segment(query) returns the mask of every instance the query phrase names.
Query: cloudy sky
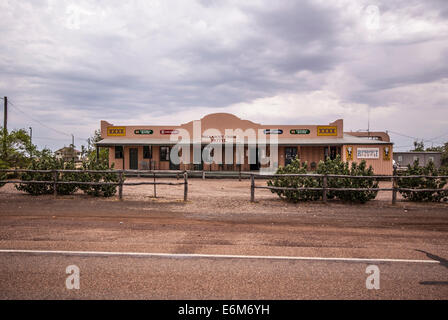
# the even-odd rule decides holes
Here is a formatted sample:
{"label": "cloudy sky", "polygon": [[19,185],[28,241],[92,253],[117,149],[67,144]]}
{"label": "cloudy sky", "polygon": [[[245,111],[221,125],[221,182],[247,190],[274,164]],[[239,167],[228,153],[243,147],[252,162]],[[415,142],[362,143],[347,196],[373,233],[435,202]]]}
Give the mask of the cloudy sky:
{"label": "cloudy sky", "polygon": [[275,124],[325,124],[344,117],[346,131],[367,130],[369,112],[371,130],[388,130],[398,150],[410,150],[414,138],[423,139],[428,147],[448,140],[448,1],[444,0],[288,1],[160,0],[107,1],[21,0],[1,0],[0,5],[0,96],[7,96],[10,102],[9,129],[33,127],[34,143],[54,149],[70,143],[73,132],[78,148],[98,128],[101,119],[117,124],[180,124],[214,112],[229,112],[256,122]]}

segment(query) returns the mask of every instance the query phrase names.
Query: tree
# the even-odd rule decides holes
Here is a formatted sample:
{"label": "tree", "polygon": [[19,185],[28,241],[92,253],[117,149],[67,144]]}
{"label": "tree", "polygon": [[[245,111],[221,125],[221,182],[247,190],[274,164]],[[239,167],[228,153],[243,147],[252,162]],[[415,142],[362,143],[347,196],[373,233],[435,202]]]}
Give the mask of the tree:
{"label": "tree", "polygon": [[[89,161],[94,160],[96,161],[97,156],[96,151],[96,143],[102,140],[101,136],[101,132],[98,128],[98,130],[95,130],[94,134],[90,137],[87,140],[87,144],[88,142],[87,148],[82,147],[81,151],[83,156],[86,156]],[[109,148],[100,148],[99,155],[99,163],[106,164],[108,167],[109,161]]]}
{"label": "tree", "polygon": [[[413,177],[415,178],[398,178],[398,187],[405,189],[443,189],[447,183],[447,179],[442,178]],[[436,168],[433,162],[429,162],[426,166],[420,166],[417,159],[413,164],[409,164],[406,171],[402,172],[400,176],[446,176],[447,170],[443,168],[439,169]],[[406,199],[413,201],[428,201],[439,202],[448,199],[448,197],[446,193],[438,191],[435,192],[431,191],[420,191],[418,192],[406,190],[400,190],[401,195]]]}
{"label": "tree", "polygon": [[[3,167],[12,168],[24,168],[28,166],[31,162],[31,158],[35,156],[37,152],[37,147],[31,143],[31,139],[28,132],[24,129],[16,129],[5,135],[5,131],[0,127],[0,141],[2,141],[0,144],[0,163]],[[4,146],[3,141],[5,141],[6,149]]]}
{"label": "tree", "polygon": [[[373,168],[367,165],[364,160],[359,164],[353,162],[350,164],[341,160],[340,156],[333,160],[328,157],[325,161],[320,161],[317,170],[317,174],[338,175],[347,176],[347,178],[337,178],[334,177],[328,178],[328,188],[352,188],[373,189],[378,188],[378,183],[372,179],[367,177],[373,175]],[[297,189],[298,190],[279,190],[271,189],[271,193],[276,193],[281,198],[291,202],[318,200],[322,198],[322,191],[318,190],[304,190],[299,188],[322,188],[322,179],[313,177],[288,176],[284,177],[279,176],[272,179],[267,182],[268,186]],[[376,191],[341,191],[330,191],[327,193],[328,199],[338,198],[343,201],[364,203],[375,198],[378,192]],[[308,170],[307,162],[301,163],[297,157],[289,164],[284,167],[279,167],[276,174],[305,174]],[[367,176],[364,178],[348,178],[350,176]]]}
{"label": "tree", "polygon": [[447,142],[442,146],[432,147],[426,148],[426,151],[433,151],[442,152],[441,161],[441,166],[444,167],[448,168],[448,142]]}
{"label": "tree", "polygon": [[442,152],[441,161],[441,166],[444,167],[448,168],[448,142],[446,142],[443,146],[429,147],[425,149],[423,141],[417,142],[419,141],[414,141],[414,150],[411,151],[416,152],[430,151],[437,152]]}
{"label": "tree", "polygon": [[414,150],[411,151],[416,152],[423,152],[424,150],[424,142],[422,141],[418,142],[420,141],[414,141]]}

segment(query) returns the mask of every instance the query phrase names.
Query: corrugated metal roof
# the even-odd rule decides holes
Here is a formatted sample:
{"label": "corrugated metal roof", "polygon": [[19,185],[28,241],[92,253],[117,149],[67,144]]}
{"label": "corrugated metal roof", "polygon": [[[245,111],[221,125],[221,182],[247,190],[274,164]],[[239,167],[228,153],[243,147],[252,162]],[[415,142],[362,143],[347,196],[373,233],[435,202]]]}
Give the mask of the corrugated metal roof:
{"label": "corrugated metal roof", "polygon": [[[345,133],[343,138],[310,138],[306,139],[302,138],[294,139],[278,139],[278,145],[312,145],[316,146],[337,145],[389,145],[394,143],[382,141],[356,137]],[[177,144],[177,141],[172,141],[165,139],[137,138],[115,138],[109,137],[97,142],[98,147],[99,146],[134,145],[173,145]],[[192,144],[192,141],[183,141],[179,144]],[[211,142],[206,142],[202,141],[202,144],[208,144]],[[255,144],[250,142],[245,144]],[[267,143],[269,143],[268,139]]]}
{"label": "corrugated metal roof", "polygon": [[405,152],[398,151],[394,151],[394,155],[407,154],[419,155],[430,154],[441,154],[444,152],[432,151],[403,151]]}
{"label": "corrugated metal roof", "polygon": [[[308,145],[312,146],[341,145],[385,145],[392,144],[391,142],[387,142],[360,138],[348,135],[344,135],[344,138],[337,138],[327,139],[329,138],[299,139],[282,139],[278,141],[278,145]],[[97,143],[98,146],[134,145],[174,145],[178,142],[164,139],[159,139],[137,138],[133,139],[119,138],[105,138]],[[191,144],[191,141],[183,141],[179,144]],[[202,142],[202,144],[208,144],[211,142]],[[245,143],[248,144],[255,144],[253,143]]]}

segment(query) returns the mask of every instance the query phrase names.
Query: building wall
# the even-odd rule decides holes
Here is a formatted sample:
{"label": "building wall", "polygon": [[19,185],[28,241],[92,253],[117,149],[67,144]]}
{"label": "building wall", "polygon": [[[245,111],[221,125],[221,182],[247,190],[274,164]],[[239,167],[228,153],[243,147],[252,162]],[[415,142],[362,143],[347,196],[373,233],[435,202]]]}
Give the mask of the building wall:
{"label": "building wall", "polygon": [[[392,174],[393,170],[392,161],[391,155],[387,161],[384,157],[384,150],[385,146],[357,145],[355,146],[344,146],[341,148],[343,161],[356,162],[366,161],[367,165],[372,165],[376,174],[385,175]],[[129,152],[130,148],[138,148],[138,161],[139,169],[143,169],[141,162],[145,161],[153,168],[157,170],[170,170],[170,165],[169,161],[160,161],[160,146],[152,146],[152,159],[143,159],[143,146],[136,146],[134,147],[124,146],[124,158],[126,170],[130,165]],[[329,147],[319,146],[296,146],[298,149],[298,156],[301,162],[307,162],[311,170],[313,162],[317,166],[320,161],[324,160],[325,149]],[[223,164],[215,163],[210,164],[204,163],[203,170],[209,171],[236,170],[240,170],[236,163],[236,157],[235,150],[233,150],[233,165],[229,168],[225,168]],[[371,148],[379,148],[379,159],[357,159],[357,148]],[[111,146],[109,154],[109,163],[114,163],[115,169],[122,169],[123,159],[115,159],[115,150]],[[285,148],[288,146],[278,146],[278,166],[285,166]],[[193,170],[193,148],[191,145],[190,150],[190,164],[186,164],[180,163],[179,170]],[[241,166],[241,171],[248,171],[250,168],[247,145],[244,149],[244,162]],[[347,147],[352,147],[353,156],[353,160],[347,159]],[[389,151],[392,156],[392,146],[389,145]],[[182,155],[182,159],[187,156]],[[222,161],[225,159],[223,155]]]}
{"label": "building wall", "polygon": [[[404,153],[396,152],[398,153],[394,153],[394,159],[396,162],[398,166],[406,166],[410,164],[412,165],[414,162],[414,157],[417,157],[420,165],[425,166],[429,163],[430,159],[431,158],[435,159],[433,161],[436,167],[440,169],[441,163],[441,153],[417,152],[402,152]],[[400,158],[401,156],[401,160],[400,162]]]}
{"label": "building wall", "polygon": [[[393,174],[393,163],[392,161],[393,149],[392,145],[382,145],[378,146],[366,145],[359,145],[349,146],[347,145],[343,147],[343,154],[342,159],[345,161],[349,161],[350,163],[355,162],[359,164],[362,160],[366,161],[367,166],[371,165],[374,169],[375,174],[382,175],[389,175]],[[379,148],[379,159],[357,159],[357,148]],[[353,160],[348,159],[347,148],[352,146],[353,150]],[[390,155],[388,160],[384,158],[384,152],[386,147],[390,148],[389,149]]]}
{"label": "building wall", "polygon": [[301,147],[300,148],[300,158],[301,162],[307,162],[308,164],[308,168],[311,168],[311,164],[314,163],[316,164],[316,167],[321,160],[324,160],[324,148],[326,147],[320,146],[303,146]]}
{"label": "building wall", "polygon": [[[125,135],[112,136],[116,139],[142,138],[165,139],[169,140],[170,136],[166,134],[162,134],[162,130],[180,130],[179,134],[188,133],[189,137],[193,138],[194,132],[193,128],[195,123],[200,126],[202,130],[199,135],[211,136],[220,134],[225,135],[226,129],[240,129],[244,131],[252,128],[257,136],[260,134],[268,138],[275,134],[264,134],[262,130],[269,129],[280,129],[284,132],[275,136],[278,140],[295,138],[296,139],[304,139],[324,137],[318,133],[319,128],[335,128],[334,134],[327,135],[323,136],[329,140],[343,137],[343,120],[339,119],[329,124],[323,125],[264,125],[247,120],[243,120],[233,115],[225,113],[216,113],[208,115],[197,121],[191,121],[185,124],[179,125],[171,125],[157,126],[153,125],[125,126],[118,126],[115,128],[125,128]],[[106,121],[101,121],[101,138],[111,137],[108,134],[107,129],[114,125]],[[291,129],[309,129],[309,134],[291,134]],[[147,130],[153,130],[153,133],[147,135],[135,134],[135,131],[140,129]],[[213,133],[213,130],[207,129],[214,129],[220,132]]]}
{"label": "building wall", "polygon": [[[332,140],[344,137],[343,126],[343,120],[338,120],[327,125],[264,125],[241,119],[231,114],[219,113],[208,115],[197,121],[193,121],[177,126],[115,126],[105,121],[101,121],[101,133],[103,138],[112,138],[117,141],[121,139],[143,139],[147,141],[169,141],[171,134],[163,134],[163,130],[178,130],[179,134],[174,136],[180,136],[184,133],[188,133],[190,139],[194,138],[193,131],[200,125],[200,136],[202,144],[208,144],[207,139],[215,139],[220,135],[224,135],[223,139],[226,139],[226,129],[235,129],[248,130],[253,129],[257,136],[262,135],[267,139],[276,138],[278,142],[286,144],[292,141],[298,141],[295,145],[298,149],[298,156],[302,162],[308,162],[309,168],[313,162],[317,165],[324,157],[324,151],[327,146],[300,146],[301,139],[306,139],[303,144],[309,143],[310,139],[314,138],[326,141],[331,145]],[[376,174],[392,174],[392,159],[384,160],[382,156],[384,145],[362,145],[353,147],[354,157],[353,161],[359,161],[356,157],[356,148],[361,147],[379,147],[381,155],[379,159],[370,159],[365,161],[374,167]],[[162,170],[170,170],[170,163],[166,161],[160,162],[160,145],[152,145],[152,159],[143,159],[143,146],[138,146],[138,155],[139,169],[141,169],[141,160],[155,163],[155,169]],[[285,166],[285,145],[278,146],[278,166]],[[115,163],[115,168],[122,169],[123,159],[114,159],[114,148],[110,148],[110,163]],[[244,156],[245,161],[240,170],[246,171],[250,169],[247,147],[245,147]],[[210,165],[204,163],[203,170],[222,170],[224,166],[214,163]],[[129,168],[129,149],[133,147],[125,146],[124,153],[125,168]],[[190,164],[186,165],[181,164],[180,169],[192,169],[193,150],[191,146],[190,151]],[[282,134],[268,134],[263,131],[267,129],[274,130],[282,130]],[[108,135],[109,129],[122,130],[120,135]],[[146,130],[153,132],[149,134],[136,134],[135,130]],[[345,146],[340,146],[343,160],[346,160]],[[291,133],[292,129],[301,130],[299,135]],[[328,135],[323,135],[326,129],[330,131]],[[213,127],[219,132],[210,131]],[[233,166],[233,170],[237,170],[238,166]],[[391,155],[393,150],[389,144]],[[234,164],[236,159],[234,155]]]}

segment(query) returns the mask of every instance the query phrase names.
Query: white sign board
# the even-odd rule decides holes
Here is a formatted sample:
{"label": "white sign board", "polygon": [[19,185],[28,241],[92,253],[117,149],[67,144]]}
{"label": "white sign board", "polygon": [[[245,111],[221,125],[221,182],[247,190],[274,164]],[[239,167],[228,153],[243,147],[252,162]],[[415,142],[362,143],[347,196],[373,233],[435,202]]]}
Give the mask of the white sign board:
{"label": "white sign board", "polygon": [[357,158],[360,159],[379,159],[379,148],[357,148]]}

